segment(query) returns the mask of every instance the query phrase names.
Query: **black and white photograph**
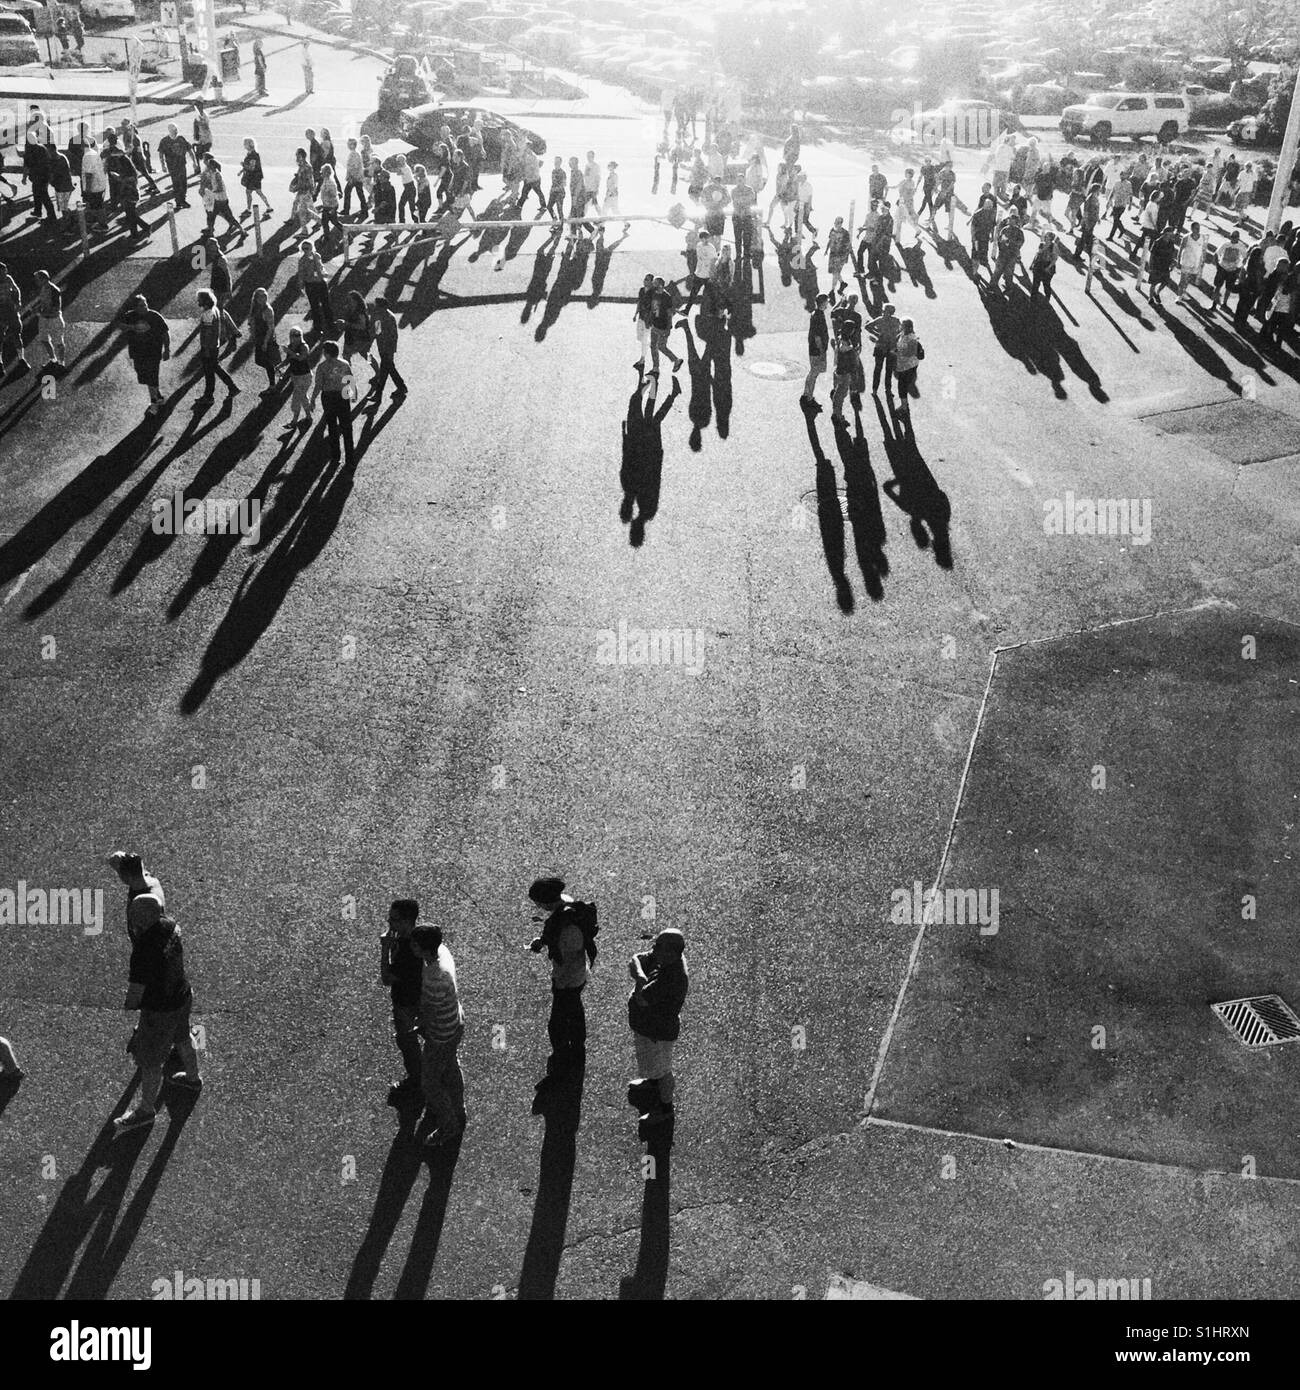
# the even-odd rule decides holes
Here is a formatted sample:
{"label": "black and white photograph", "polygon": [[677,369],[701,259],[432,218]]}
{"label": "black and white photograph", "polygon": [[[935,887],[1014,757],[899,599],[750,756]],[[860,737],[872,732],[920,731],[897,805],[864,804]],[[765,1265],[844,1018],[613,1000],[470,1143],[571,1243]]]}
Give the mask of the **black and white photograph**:
{"label": "black and white photograph", "polygon": [[366,1301],[893,1302],[854,1332],[916,1337],[957,1358],[992,1330],[932,1334],[935,1304],[1107,1303],[1050,1321],[1055,1356],[1096,1365],[1266,1363],[1300,1275],[1300,7],[1278,0],[0,0],[0,1296],[40,1375],[59,1362],[117,1362],[174,1376],[200,1345],[243,1365],[226,1313],[160,1305],[262,1301],[343,1338]]}

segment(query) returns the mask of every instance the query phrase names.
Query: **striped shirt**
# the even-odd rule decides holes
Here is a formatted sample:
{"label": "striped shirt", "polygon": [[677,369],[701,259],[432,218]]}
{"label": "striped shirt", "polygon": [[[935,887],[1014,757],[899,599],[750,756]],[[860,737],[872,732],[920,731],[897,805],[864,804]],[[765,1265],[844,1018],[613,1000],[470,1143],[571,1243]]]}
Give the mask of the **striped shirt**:
{"label": "striped shirt", "polygon": [[463,1024],[463,1013],[459,1000],[454,959],[444,943],[439,948],[436,963],[425,963],[420,1002],[420,1020],[426,1038],[443,1041],[451,1039]]}

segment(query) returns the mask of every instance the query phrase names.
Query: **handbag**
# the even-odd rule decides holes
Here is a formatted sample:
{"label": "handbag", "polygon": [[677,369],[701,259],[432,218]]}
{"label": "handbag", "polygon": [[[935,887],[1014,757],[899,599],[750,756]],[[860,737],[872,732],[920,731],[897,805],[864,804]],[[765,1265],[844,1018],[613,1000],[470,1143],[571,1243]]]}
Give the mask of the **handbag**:
{"label": "handbag", "polygon": [[916,355],[918,362],[924,360],[925,356],[925,352],[923,344],[918,340],[917,344]]}

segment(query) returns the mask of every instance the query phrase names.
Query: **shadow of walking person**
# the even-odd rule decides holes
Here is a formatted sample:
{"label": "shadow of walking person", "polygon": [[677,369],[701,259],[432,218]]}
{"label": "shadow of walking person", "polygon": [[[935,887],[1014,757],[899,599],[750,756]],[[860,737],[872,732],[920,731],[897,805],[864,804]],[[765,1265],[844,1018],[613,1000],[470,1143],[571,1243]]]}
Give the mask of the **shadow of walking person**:
{"label": "shadow of walking person", "polygon": [[[712,398],[711,365],[707,353],[701,354],[688,320],[683,320],[683,327],[686,337],[688,371],[691,379],[691,387],[688,405],[688,414],[692,427],[689,437],[689,447],[694,452],[701,452],[703,443],[703,432],[712,420]],[[705,335],[705,314],[702,310],[696,321],[702,339]]]}
{"label": "shadow of walking person", "polygon": [[592,246],[586,238],[580,237],[561,256],[560,265],[546,301],[542,318],[535,330],[534,337],[537,342],[544,341],[547,332],[555,323],[564,307],[579,291],[585,279]]}
{"label": "shadow of walking person", "polygon": [[576,1138],[580,1121],[584,1071],[580,1068],[545,1083],[537,1093],[532,1112],[545,1118],[546,1125],[539,1163],[539,1177],[532,1223],[519,1280],[518,1301],[547,1301],[555,1298],[555,1286],[564,1248],[576,1158]]}
{"label": "shadow of walking person", "polygon": [[814,459],[818,525],[825,559],[835,590],[838,607],[846,616],[855,611],[854,592],[845,571],[845,521],[834,466],[822,449],[815,423],[815,411],[805,401],[802,406]]}
{"label": "shadow of walking person", "polygon": [[414,1133],[414,1116],[405,1115],[394,1138],[382,1172],[367,1230],[355,1257],[343,1296],[344,1300],[363,1300],[371,1298],[383,1261],[423,1162],[423,1146]]}
{"label": "shadow of walking person", "polygon": [[620,480],[623,496],[619,514],[622,523],[629,526],[629,542],[634,548],[644,544],[646,525],[658,512],[663,459],[662,422],[681,392],[680,382],[674,376],[670,396],[656,412],[654,394],[648,395],[643,404],[640,386],[632,393],[624,423]]}
{"label": "shadow of walking person", "polygon": [[451,1188],[463,1138],[463,1131],[452,1140],[424,1153],[431,1173],[417,1219],[406,1262],[398,1281],[393,1297],[398,1300],[421,1300],[425,1297],[434,1266],[449,1203]]}
{"label": "shadow of walking person", "polygon": [[878,488],[870,462],[868,443],[862,431],[860,415],[855,410],[855,432],[851,435],[846,421],[839,419],[834,421],[836,443],[844,468],[846,499],[845,509],[853,534],[855,552],[868,595],[877,603],[884,598],[883,579],[889,574],[889,563],[884,551],[887,538]]}
{"label": "shadow of walking person", "polygon": [[643,1200],[640,1243],[637,1262],[634,1272],[620,1280],[620,1301],[663,1301],[665,1294],[670,1254],[670,1162],[674,1124],[669,1120],[646,1133],[647,1153],[643,1161],[649,1164],[643,1186]]}
{"label": "shadow of walking person", "polygon": [[949,529],[951,506],[948,496],[940,487],[917,449],[909,411],[896,409],[891,401],[889,413],[878,399],[875,404],[883,435],[886,450],[894,476],[884,482],[884,491],[910,518],[910,529],[918,548],[926,549],[932,546],[936,562],[941,568],[951,570],[952,562]]}
{"label": "shadow of walking person", "polygon": [[[173,1099],[164,1091],[162,1106],[170,1117],[166,1134],[119,1223],[117,1214],[126,1196],[135,1166],[157,1125],[114,1137],[110,1119],[98,1134],[78,1171],[65,1182],[10,1292],[9,1298],[50,1300],[62,1297],[99,1301],[107,1297],[141,1227],[184,1126],[194,1106],[195,1098]],[[124,1112],[139,1084],[137,1073],[112,1112],[114,1117]],[[97,1190],[92,1191],[99,1169],[108,1171]]]}

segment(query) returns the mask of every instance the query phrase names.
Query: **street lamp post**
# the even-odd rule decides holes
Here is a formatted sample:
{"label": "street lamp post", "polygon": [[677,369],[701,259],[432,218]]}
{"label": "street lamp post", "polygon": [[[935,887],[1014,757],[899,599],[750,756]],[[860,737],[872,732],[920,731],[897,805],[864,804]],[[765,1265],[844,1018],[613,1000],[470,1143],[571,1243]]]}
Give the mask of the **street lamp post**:
{"label": "street lamp post", "polygon": [[1280,225],[1282,213],[1291,183],[1291,175],[1296,163],[1297,151],[1300,146],[1300,69],[1298,69],[1286,128],[1272,191],[1266,225],[1266,230],[1277,231]]}

